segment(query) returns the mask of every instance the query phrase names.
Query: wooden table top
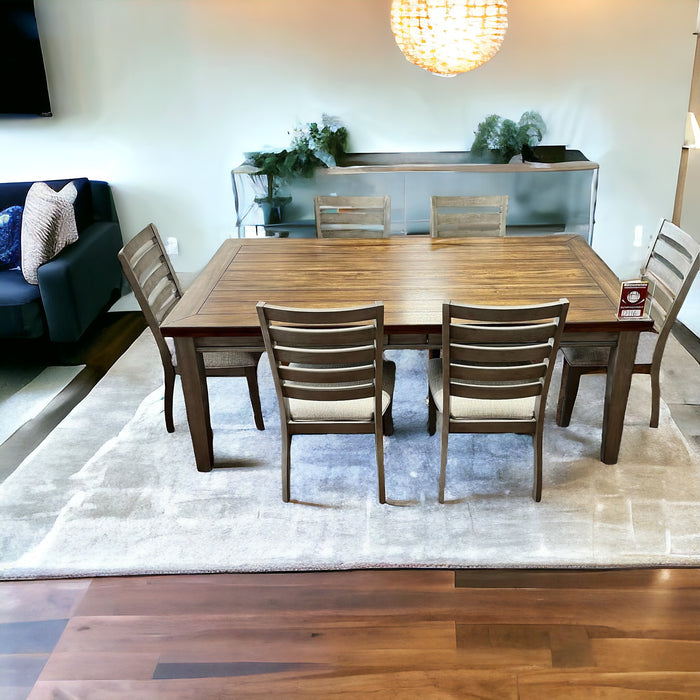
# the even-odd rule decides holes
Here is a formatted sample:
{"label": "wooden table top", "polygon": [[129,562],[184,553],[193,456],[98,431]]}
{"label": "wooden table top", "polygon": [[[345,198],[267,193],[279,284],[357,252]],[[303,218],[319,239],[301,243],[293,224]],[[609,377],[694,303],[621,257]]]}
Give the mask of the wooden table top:
{"label": "wooden table top", "polygon": [[286,306],[317,307],[341,307],[381,301],[385,304],[385,330],[390,333],[440,332],[442,301],[495,305],[511,305],[540,303],[566,297],[571,303],[566,325],[567,332],[588,332],[651,329],[651,320],[619,321],[616,316],[619,293],[619,279],[580,236],[567,234],[550,236],[436,239],[414,236],[379,239],[227,239],[162,326],[164,335],[202,337],[259,335],[259,328],[255,305],[259,300]]}

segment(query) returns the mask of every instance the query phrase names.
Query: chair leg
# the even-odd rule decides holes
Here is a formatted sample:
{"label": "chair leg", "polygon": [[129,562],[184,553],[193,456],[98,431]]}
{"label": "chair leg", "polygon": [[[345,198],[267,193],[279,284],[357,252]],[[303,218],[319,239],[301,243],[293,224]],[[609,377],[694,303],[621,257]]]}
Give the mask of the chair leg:
{"label": "chair leg", "polygon": [[442,417],[443,425],[441,436],[441,458],[440,465],[439,488],[439,493],[438,497],[439,503],[444,503],[445,497],[446,467],[447,459],[448,437],[449,433],[448,429],[449,423],[449,417],[444,416]]}
{"label": "chair leg", "polygon": [[245,376],[247,381],[251,405],[253,410],[255,424],[258,430],[263,430],[265,429],[260,400],[257,373],[257,366],[252,367],[247,367],[245,370]]}
{"label": "chair leg", "polygon": [[393,407],[393,401],[390,401],[389,405],[384,413],[382,417],[383,429],[383,434],[387,436],[391,436],[394,432],[393,415],[392,411]]}
{"label": "chair leg", "polygon": [[382,505],[386,502],[385,489],[384,457],[383,444],[383,436],[379,430],[375,429],[375,445],[377,469],[378,487],[378,493],[379,501]]}
{"label": "chair leg", "polygon": [[171,368],[164,367],[164,415],[167,432],[172,433],[175,431],[173,416],[173,400],[175,377],[175,371]]}
{"label": "chair leg", "polygon": [[534,469],[533,480],[533,490],[532,495],[535,502],[541,502],[542,486],[542,469],[543,447],[543,431],[541,423],[538,423],[535,434],[533,436]]}
{"label": "chair leg", "polygon": [[562,376],[558,400],[556,418],[556,422],[558,426],[565,427],[569,425],[579,386],[581,376],[583,372],[578,368],[572,366],[564,359],[562,371]]}
{"label": "chair leg", "polygon": [[288,433],[287,427],[283,422],[282,429],[282,454],[281,463],[282,485],[282,498],[285,503],[290,502],[290,469],[291,443],[292,435]]}
{"label": "chair leg", "polygon": [[428,407],[428,426],[427,426],[429,435],[434,435],[436,431],[437,415],[437,409],[432,393],[428,387],[428,395],[427,399]]}
{"label": "chair leg", "polygon": [[650,373],[651,389],[651,410],[650,427],[658,429],[660,408],[660,367],[652,368]]}

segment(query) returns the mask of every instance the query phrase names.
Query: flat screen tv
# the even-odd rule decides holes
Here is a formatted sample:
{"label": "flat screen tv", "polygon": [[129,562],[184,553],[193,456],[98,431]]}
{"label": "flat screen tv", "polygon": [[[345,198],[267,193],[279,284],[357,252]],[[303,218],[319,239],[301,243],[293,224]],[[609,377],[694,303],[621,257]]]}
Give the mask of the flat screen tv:
{"label": "flat screen tv", "polygon": [[0,0],[0,64],[3,68],[3,76],[0,86],[0,114],[52,116],[45,70],[35,15],[33,0]]}

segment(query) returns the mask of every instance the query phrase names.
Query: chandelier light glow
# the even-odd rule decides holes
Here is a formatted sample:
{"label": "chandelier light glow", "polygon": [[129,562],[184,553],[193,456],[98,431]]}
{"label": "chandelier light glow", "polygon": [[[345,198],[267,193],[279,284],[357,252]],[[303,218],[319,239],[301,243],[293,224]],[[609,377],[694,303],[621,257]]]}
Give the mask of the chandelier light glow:
{"label": "chandelier light glow", "polygon": [[497,53],[503,42],[508,25],[506,0],[393,0],[391,8],[391,28],[398,46],[409,61],[426,70],[442,76],[451,76],[472,70],[487,62]]}

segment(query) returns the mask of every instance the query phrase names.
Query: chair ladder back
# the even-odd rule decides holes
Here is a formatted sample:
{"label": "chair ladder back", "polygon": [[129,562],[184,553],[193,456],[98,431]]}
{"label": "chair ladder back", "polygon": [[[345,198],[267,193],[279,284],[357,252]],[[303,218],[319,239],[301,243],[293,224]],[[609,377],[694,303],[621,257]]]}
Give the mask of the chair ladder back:
{"label": "chair ladder back", "polygon": [[170,358],[170,351],[160,330],[160,325],[170,312],[182,295],[179,281],[165,250],[158,232],[154,224],[149,224],[126,244],[118,254],[125,276],[131,287],[163,357]]}
{"label": "chair ladder back", "polygon": [[[479,307],[449,303],[443,305],[443,410],[445,412],[449,395],[474,399],[513,399],[539,396],[547,392],[569,302],[561,301],[537,307]],[[513,322],[520,316],[523,323]],[[542,323],[530,323],[538,319]]]}
{"label": "chair ladder back", "polygon": [[651,301],[648,312],[655,323],[655,328],[664,342],[657,342],[657,350],[659,357],[670,328],[675,320],[700,267],[700,243],[684,231],[667,220],[663,220],[658,233],[649,251],[645,265],[642,270],[642,276],[653,284]]}
{"label": "chair ladder back", "polygon": [[431,196],[431,209],[430,232],[432,237],[485,236],[505,236],[508,204],[508,195],[500,196]]}
{"label": "chair ladder back", "polygon": [[343,401],[374,397],[381,418],[381,385],[383,321],[383,305],[347,309],[317,310],[288,309],[260,302],[257,306],[262,331],[280,403],[288,408],[287,399],[301,399],[313,401]]}
{"label": "chair ladder back", "polygon": [[315,196],[314,205],[317,237],[354,238],[382,238],[390,236],[390,196]]}

